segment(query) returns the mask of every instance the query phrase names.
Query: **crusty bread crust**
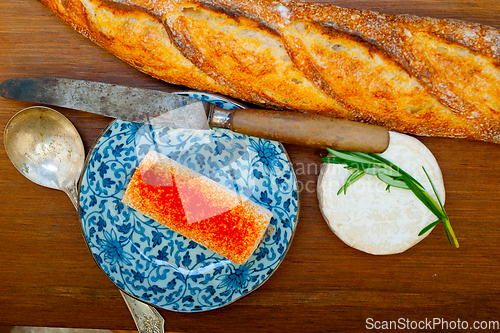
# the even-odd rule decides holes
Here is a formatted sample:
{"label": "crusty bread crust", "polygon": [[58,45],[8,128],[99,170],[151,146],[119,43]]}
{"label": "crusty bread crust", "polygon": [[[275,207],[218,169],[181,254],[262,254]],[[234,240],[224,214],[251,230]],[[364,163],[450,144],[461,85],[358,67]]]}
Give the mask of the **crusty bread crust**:
{"label": "crusty bread crust", "polygon": [[81,33],[143,72],[171,83],[226,95],[265,107],[327,115],[382,125],[392,130],[420,135],[464,138],[500,143],[500,31],[492,27],[459,21],[428,18],[405,15],[386,15],[369,11],[343,8],[332,5],[295,1],[244,0],[39,0]]}

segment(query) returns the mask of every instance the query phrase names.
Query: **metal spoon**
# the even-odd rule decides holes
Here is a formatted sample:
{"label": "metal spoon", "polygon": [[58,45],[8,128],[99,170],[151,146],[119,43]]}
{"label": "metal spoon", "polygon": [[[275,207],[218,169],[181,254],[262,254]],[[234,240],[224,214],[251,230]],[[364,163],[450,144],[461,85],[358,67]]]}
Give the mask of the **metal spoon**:
{"label": "metal spoon", "polygon": [[[77,130],[68,119],[58,112],[50,108],[37,106],[24,109],[12,117],[6,126],[4,133],[4,144],[8,157],[17,169],[30,180],[42,186],[64,191],[69,197],[78,211],[78,198],[77,183],[84,167],[85,153],[82,140]],[[139,301],[120,291],[132,315],[138,329],[142,333],[164,333],[164,319],[155,308]]]}

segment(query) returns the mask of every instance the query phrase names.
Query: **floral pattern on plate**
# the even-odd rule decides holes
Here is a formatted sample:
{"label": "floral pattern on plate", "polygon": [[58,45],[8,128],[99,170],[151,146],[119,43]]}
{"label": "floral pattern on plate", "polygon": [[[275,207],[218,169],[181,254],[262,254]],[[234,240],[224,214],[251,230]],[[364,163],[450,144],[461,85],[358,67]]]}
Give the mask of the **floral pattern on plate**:
{"label": "floral pattern on plate", "polygon": [[[297,183],[295,173],[284,148],[280,143],[247,136],[221,129],[202,130],[188,130],[133,123],[116,120],[107,128],[96,142],[88,158],[79,188],[80,221],[85,240],[98,265],[121,290],[143,301],[168,310],[183,312],[195,312],[211,310],[224,306],[252,292],[266,281],[275,271],[283,260],[291,243],[297,223],[299,205]],[[153,149],[159,152],[268,208],[273,214],[265,239],[245,265],[238,265],[154,221],[121,203],[122,196],[132,174],[148,151]],[[212,102],[221,107],[230,109],[242,106],[214,95],[196,92],[182,94]]]}

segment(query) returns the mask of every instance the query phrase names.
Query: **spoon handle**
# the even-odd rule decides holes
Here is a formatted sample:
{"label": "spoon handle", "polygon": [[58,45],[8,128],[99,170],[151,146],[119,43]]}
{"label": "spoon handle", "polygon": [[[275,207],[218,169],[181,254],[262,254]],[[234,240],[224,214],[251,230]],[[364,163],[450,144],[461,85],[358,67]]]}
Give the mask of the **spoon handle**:
{"label": "spoon handle", "polygon": [[155,308],[137,300],[120,291],[130,311],[138,329],[139,333],[164,333],[164,318],[160,314]]}
{"label": "spoon handle", "polygon": [[[158,311],[154,307],[133,298],[120,290],[121,295],[122,295],[133,318],[139,333],[164,333],[164,319]],[[77,187],[76,186],[70,186],[64,190],[71,200],[78,212],[78,198]]]}
{"label": "spoon handle", "polygon": [[78,202],[78,194],[77,187],[76,183],[74,184],[73,184],[62,190],[68,195],[76,210],[79,211]]}

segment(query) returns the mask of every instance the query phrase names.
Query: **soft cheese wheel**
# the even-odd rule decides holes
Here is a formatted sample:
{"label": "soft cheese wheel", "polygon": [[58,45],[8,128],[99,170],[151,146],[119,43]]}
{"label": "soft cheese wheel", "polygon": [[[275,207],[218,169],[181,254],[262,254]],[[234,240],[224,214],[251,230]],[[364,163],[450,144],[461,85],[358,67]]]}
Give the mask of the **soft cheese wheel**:
{"label": "soft cheese wheel", "polygon": [[[319,204],[323,216],[333,232],[348,245],[359,250],[372,254],[383,255],[400,253],[410,248],[427,236],[430,231],[422,236],[417,236],[423,228],[438,219],[418,199],[410,190],[391,187],[390,192],[386,190],[387,185],[374,176],[366,175],[350,186],[347,190],[347,194],[336,194],[352,172],[345,169],[343,165],[324,163],[321,168],[317,189]],[[435,199],[432,187],[421,167],[425,167],[444,205],[445,192],[442,174],[438,164],[432,153],[418,140],[410,136],[390,131],[390,144],[388,148],[381,156],[394,163],[418,180]]]}

